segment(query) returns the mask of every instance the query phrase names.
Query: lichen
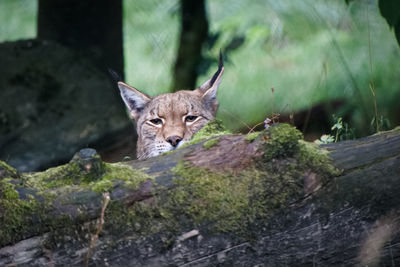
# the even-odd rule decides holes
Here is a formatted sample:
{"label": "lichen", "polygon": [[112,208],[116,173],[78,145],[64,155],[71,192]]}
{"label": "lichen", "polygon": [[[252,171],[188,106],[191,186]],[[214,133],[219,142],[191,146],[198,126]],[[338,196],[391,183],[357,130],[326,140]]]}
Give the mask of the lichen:
{"label": "lichen", "polygon": [[214,138],[209,140],[208,139],[205,143],[204,141],[203,147],[207,149],[209,149],[217,144],[218,144],[219,140],[218,138]]}

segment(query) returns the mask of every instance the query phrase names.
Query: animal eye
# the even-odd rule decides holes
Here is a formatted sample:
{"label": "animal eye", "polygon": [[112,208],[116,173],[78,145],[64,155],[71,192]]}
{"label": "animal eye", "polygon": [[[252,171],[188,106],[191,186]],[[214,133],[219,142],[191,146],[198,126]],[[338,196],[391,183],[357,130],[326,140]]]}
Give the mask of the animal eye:
{"label": "animal eye", "polygon": [[192,122],[198,118],[198,116],[188,115],[190,116],[186,116],[185,119],[186,122]]}
{"label": "animal eye", "polygon": [[150,120],[150,122],[156,125],[158,125],[162,124],[162,120],[160,118],[157,118]]}

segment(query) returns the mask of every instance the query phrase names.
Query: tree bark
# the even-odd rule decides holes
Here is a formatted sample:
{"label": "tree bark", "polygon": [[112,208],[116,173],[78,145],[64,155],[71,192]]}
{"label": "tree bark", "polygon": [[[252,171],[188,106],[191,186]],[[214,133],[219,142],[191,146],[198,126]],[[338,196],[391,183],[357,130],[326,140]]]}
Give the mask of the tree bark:
{"label": "tree bark", "polygon": [[111,1],[103,0],[99,1],[91,0],[87,1],[73,0],[39,0],[38,21],[38,38],[45,40],[52,40],[71,48],[94,60],[105,73],[109,67],[119,73],[123,79],[124,74],[123,49],[122,22],[122,0]]}
{"label": "tree bark", "polygon": [[[92,150],[80,151],[69,164],[40,174],[21,174],[4,165],[0,170],[1,194],[0,218],[2,225],[0,243],[0,265],[21,266],[67,265],[81,267],[87,257],[91,266],[105,265],[114,266],[205,266],[209,265],[270,266],[323,266],[386,265],[395,266],[400,263],[400,236],[399,232],[400,198],[400,128],[361,139],[314,147],[307,143],[297,141],[298,133],[289,130],[286,139],[283,133],[288,127],[276,126],[257,136],[226,135],[213,138],[181,149],[176,152],[144,161],[126,161],[124,171],[110,174],[117,165],[104,165]],[[39,214],[35,208],[28,208],[17,216],[9,211],[10,201],[35,200],[43,214]],[[131,175],[126,169],[133,171],[137,186],[128,185],[133,181],[123,178]],[[111,199],[108,208],[100,191],[107,191]],[[112,185],[99,191],[99,182],[105,183],[107,176]],[[98,229],[103,229],[92,247],[90,241]],[[36,181],[52,181],[54,185],[32,184]],[[100,217],[105,208],[104,225],[95,219]],[[24,223],[36,226],[24,228]],[[68,185],[60,185],[63,178]]]}
{"label": "tree bark", "polygon": [[174,73],[172,89],[173,92],[184,89],[195,89],[198,73],[198,68],[202,58],[202,47],[208,36],[208,23],[206,15],[205,0],[192,1],[188,0],[180,0],[181,12],[181,28],[178,52],[174,68]]}

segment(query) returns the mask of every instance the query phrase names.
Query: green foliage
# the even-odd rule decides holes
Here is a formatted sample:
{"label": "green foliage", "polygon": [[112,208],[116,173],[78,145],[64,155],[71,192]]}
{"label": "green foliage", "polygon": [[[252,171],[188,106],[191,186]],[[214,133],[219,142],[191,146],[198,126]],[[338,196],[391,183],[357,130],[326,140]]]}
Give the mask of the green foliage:
{"label": "green foliage", "polygon": [[38,0],[33,1],[31,0],[0,0],[0,42],[7,41],[12,41],[22,39],[27,39],[36,37],[36,35]]}
{"label": "green foliage", "polygon": [[[205,51],[206,58],[215,60],[204,65],[211,66],[198,80],[198,85],[207,80],[216,71],[219,48],[226,52],[226,69],[218,94],[220,105],[218,116],[232,131],[243,127],[242,121],[249,125],[258,123],[273,112],[282,113],[294,112],[325,101],[342,98],[346,104],[334,112],[339,116],[345,118],[359,136],[374,132],[369,123],[374,116],[389,121],[395,121],[400,89],[400,85],[397,81],[400,76],[400,49],[388,24],[393,27],[398,37],[399,9],[397,0],[386,0],[376,1],[351,1],[348,5],[342,0],[306,0],[302,1],[284,0],[222,0],[207,2],[210,27],[210,46]],[[151,95],[167,92],[171,82],[171,74],[177,49],[179,29],[179,0],[158,1],[148,0],[129,1],[124,0],[124,41],[127,82]],[[20,39],[35,37],[37,2],[29,0],[1,0],[0,5],[0,41]],[[374,115],[369,84],[374,81],[379,116]],[[368,71],[371,56],[372,72]],[[275,88],[274,97],[270,92],[271,87]]]}
{"label": "green foliage", "polygon": [[377,128],[381,131],[386,131],[391,129],[392,128],[392,124],[391,124],[390,120],[381,115],[380,117],[379,115],[377,120],[375,116],[372,119],[370,124],[371,128],[375,128],[375,125],[377,125]]}
{"label": "green foliage", "polygon": [[317,144],[324,144],[333,143],[335,139],[334,136],[330,135],[327,135],[325,134],[321,136],[320,139],[315,141]]}
{"label": "green foliage", "polygon": [[[219,91],[221,102],[220,118],[232,129],[243,127],[242,121],[254,125],[273,112],[288,113],[303,109],[314,104],[335,99],[343,99],[346,103],[334,112],[342,117],[346,117],[358,136],[376,132],[370,130],[369,123],[374,116],[369,85],[371,80],[374,81],[379,112],[390,121],[394,121],[397,103],[393,99],[399,99],[400,85],[392,83],[400,76],[399,50],[392,33],[380,15],[376,2],[354,1],[347,5],[342,1],[294,1],[252,1],[251,6],[240,1],[218,2],[210,2],[211,28],[220,34],[211,54],[216,54],[218,48],[229,46],[231,40],[242,36],[246,39],[241,46],[234,50],[228,52],[225,76]],[[232,95],[239,96],[241,101],[230,101]],[[369,71],[369,59],[371,55],[372,72]],[[275,88],[274,97],[270,92],[271,87]],[[211,69],[204,78],[212,73]]]}
{"label": "green foliage", "polygon": [[[343,121],[341,117],[336,117],[334,114],[333,117],[334,123],[330,130],[334,131],[329,135],[325,134],[320,137],[320,139],[315,141],[318,144],[323,144],[332,143],[340,141],[355,139],[354,129],[350,127],[347,123]],[[370,124],[373,125],[373,123]]]}
{"label": "green foliage", "polygon": [[386,20],[390,27],[394,28],[395,33],[397,40],[400,46],[400,1],[396,0],[379,0],[379,8],[382,15]]}
{"label": "green foliage", "polygon": [[342,119],[340,116],[337,120],[337,122],[332,126],[331,130],[336,131],[335,140],[335,142],[338,142],[339,138],[339,134],[341,133],[343,129],[343,124]]}

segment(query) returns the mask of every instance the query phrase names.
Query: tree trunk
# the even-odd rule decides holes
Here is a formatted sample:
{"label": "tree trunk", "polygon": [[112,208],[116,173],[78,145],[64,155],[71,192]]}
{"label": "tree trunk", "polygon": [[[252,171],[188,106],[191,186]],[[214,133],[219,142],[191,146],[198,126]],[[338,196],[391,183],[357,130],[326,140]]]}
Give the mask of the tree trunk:
{"label": "tree trunk", "polygon": [[198,73],[198,67],[202,59],[202,47],[208,35],[208,24],[205,7],[205,0],[192,1],[188,0],[180,0],[181,12],[181,29],[179,45],[177,56],[174,69],[174,75],[172,89],[171,91],[176,91],[184,89],[195,89]]}
{"label": "tree trunk", "polygon": [[1,201],[0,212],[0,265],[21,266],[66,265],[73,266],[91,265],[124,266],[205,266],[209,265],[268,266],[312,266],[400,265],[399,209],[400,205],[400,128],[354,141],[347,141],[318,147],[298,140],[301,134],[287,125],[277,125],[260,134],[218,136],[183,148],[173,153],[142,161],[132,161],[121,164],[104,164],[91,149],[81,151],[66,165],[40,173],[18,173],[4,164],[0,168]]}
{"label": "tree trunk", "polygon": [[105,73],[108,68],[114,69],[123,77],[124,72],[123,53],[122,20],[122,0],[109,1],[105,0],[88,0],[84,1],[76,0],[39,0],[38,21],[38,38],[45,40],[54,40],[83,54],[87,57],[93,59]]}

